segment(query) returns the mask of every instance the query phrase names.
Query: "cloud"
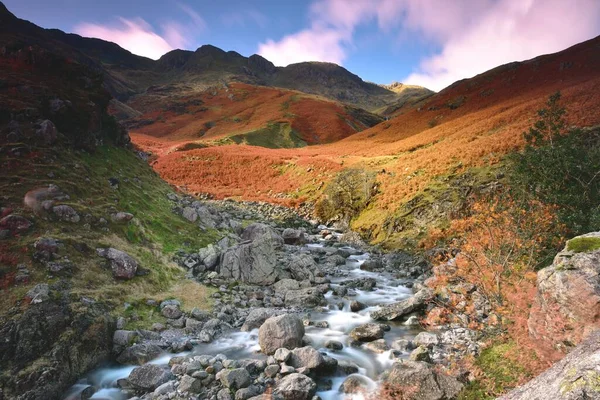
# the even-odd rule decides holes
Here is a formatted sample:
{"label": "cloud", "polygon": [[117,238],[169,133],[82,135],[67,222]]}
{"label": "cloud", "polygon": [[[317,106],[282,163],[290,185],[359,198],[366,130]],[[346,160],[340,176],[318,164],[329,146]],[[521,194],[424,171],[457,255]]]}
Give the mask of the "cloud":
{"label": "cloud", "polygon": [[184,23],[170,20],[161,24],[161,34],[157,33],[151,25],[141,18],[130,19],[119,17],[114,23],[105,25],[89,23],[82,23],[74,27],[74,31],[82,36],[98,38],[113,42],[135,54],[155,59],[174,49],[181,48],[187,48],[194,44],[194,38],[202,31],[206,29],[206,24],[200,15],[187,5],[178,3],[178,7],[187,17],[188,21]]}
{"label": "cloud", "polygon": [[248,22],[255,25],[262,29],[266,28],[268,23],[268,18],[263,14],[255,10],[246,10],[244,11],[235,11],[226,13],[221,16],[221,20],[225,26],[230,28],[237,27],[246,27]]}
{"label": "cloud", "polygon": [[375,22],[378,29],[386,34],[399,34],[404,38],[424,40],[434,44],[441,50],[435,54],[424,57],[414,72],[404,79],[405,83],[419,84],[438,91],[457,80],[473,76],[503,63],[531,58],[544,53],[555,52],[582,41],[592,38],[600,33],[600,2],[596,0],[457,0],[352,0],[318,0],[311,5],[309,14],[310,26],[302,31],[288,35],[276,41],[270,39],[259,45],[258,52],[278,65],[286,65],[292,62],[307,61],[329,61],[342,64],[349,55],[358,27]]}

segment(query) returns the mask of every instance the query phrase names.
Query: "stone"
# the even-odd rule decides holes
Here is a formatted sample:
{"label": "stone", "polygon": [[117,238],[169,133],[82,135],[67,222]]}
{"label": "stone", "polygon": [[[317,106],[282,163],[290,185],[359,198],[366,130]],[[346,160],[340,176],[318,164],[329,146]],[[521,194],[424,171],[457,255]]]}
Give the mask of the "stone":
{"label": "stone", "polygon": [[195,222],[199,219],[197,218],[199,217],[197,212],[194,208],[190,207],[185,207],[183,210],[182,215],[184,218],[191,222]]}
{"label": "stone", "polygon": [[311,400],[315,394],[317,389],[317,386],[313,380],[305,375],[297,373],[291,373],[281,379],[274,390],[274,395],[283,397],[286,400]]}
{"label": "stone", "polygon": [[308,346],[304,346],[306,347],[297,348],[292,351],[290,359],[289,364],[298,370],[300,368],[306,368],[312,370],[322,368],[324,365],[325,361],[322,355],[315,348]]}
{"label": "stone", "polygon": [[34,244],[35,253],[34,254],[34,258],[39,261],[49,261],[55,258],[59,250],[60,243],[56,239],[43,237],[37,240]]}
{"label": "stone", "polygon": [[315,277],[315,273],[318,269],[318,267],[311,255],[305,254],[295,254],[290,257],[287,267],[293,278],[299,281],[307,280],[314,283]]}
{"label": "stone", "polygon": [[285,244],[296,245],[302,245],[307,243],[308,239],[306,233],[297,229],[287,228],[283,231],[282,236]]}
{"label": "stone", "polygon": [[202,380],[194,378],[188,375],[184,375],[181,379],[178,389],[180,392],[195,393],[199,393],[202,389]]}
{"label": "stone", "polygon": [[291,356],[291,350],[290,350],[286,348],[280,348],[275,351],[273,355],[274,359],[278,362],[287,363]]}
{"label": "stone", "polygon": [[34,224],[22,216],[11,214],[0,219],[0,229],[7,230],[14,234],[19,234],[24,232],[28,230],[28,229]]}
{"label": "stone", "polygon": [[38,304],[49,300],[49,294],[50,290],[48,284],[38,284],[28,291],[25,297],[28,299],[31,304]]}
{"label": "stone", "polygon": [[274,354],[277,349],[284,348],[292,350],[298,347],[302,346],[302,341],[305,331],[301,320],[295,316],[288,314],[272,317],[265,321],[259,330],[259,343],[262,352],[268,355]]}
{"label": "stone", "polygon": [[425,346],[419,346],[411,352],[409,356],[409,360],[414,361],[420,361],[428,363],[432,362],[428,348]]}
{"label": "stone", "polygon": [[281,368],[278,364],[272,364],[274,365],[269,365],[266,367],[264,372],[266,377],[270,378],[274,378],[279,372]]}
{"label": "stone", "polygon": [[279,293],[284,293],[288,291],[289,290],[296,290],[300,289],[300,284],[294,279],[289,278],[285,278],[280,280],[274,284],[272,286],[275,291]]}
{"label": "stone", "polygon": [[364,393],[371,390],[376,386],[371,380],[366,377],[362,375],[354,374],[356,375],[351,375],[346,378],[340,387],[339,391],[344,394],[358,394]]}
{"label": "stone", "polygon": [[199,250],[198,255],[203,264],[205,265],[208,270],[213,270],[218,264],[221,255],[221,251],[219,247],[215,245],[211,244],[211,245]]}
{"label": "stone", "polygon": [[282,314],[282,312],[271,308],[258,308],[251,310],[241,328],[241,331],[248,332],[254,329],[258,329],[266,320],[274,316]]}
{"label": "stone", "polygon": [[140,390],[149,391],[153,391],[160,386],[174,378],[170,371],[168,371],[157,365],[153,364],[146,364],[132,370],[132,371],[127,379],[128,383]]}
{"label": "stone", "polygon": [[376,320],[385,320],[389,321],[399,319],[417,311],[424,309],[427,302],[434,295],[430,288],[423,288],[411,297],[402,301],[389,305],[380,306],[381,308],[372,312],[370,317]]}
{"label": "stone", "polygon": [[59,205],[51,208],[53,212],[60,220],[74,223],[78,223],[81,219],[77,212],[70,206],[66,205]]}
{"label": "stone", "polygon": [[599,399],[600,395],[598,363],[600,356],[600,331],[597,330],[590,334],[587,339],[576,347],[561,360],[526,384],[515,389],[500,397],[499,400],[543,400],[547,399],[558,400],[593,399]]}
{"label": "stone", "polygon": [[236,369],[228,370],[224,370],[219,373],[219,379],[224,386],[231,389],[236,390],[243,388],[248,387],[252,382],[251,376],[245,368],[238,368]]}
{"label": "stone", "polygon": [[251,385],[247,387],[237,390],[235,394],[235,400],[247,400],[256,396],[261,395],[262,391],[260,387],[256,385]]}
{"label": "stone", "polygon": [[113,276],[118,279],[132,279],[135,275],[138,269],[138,264],[136,260],[125,252],[112,248],[99,248],[95,250],[99,256],[108,259],[111,265]]}
{"label": "stone", "polygon": [[380,354],[384,353],[390,349],[388,345],[386,343],[384,339],[379,339],[371,342],[365,343],[364,347],[375,353]]}
{"label": "stone", "polygon": [[40,139],[43,144],[47,145],[51,145],[55,143],[58,137],[58,132],[54,124],[49,120],[42,120],[39,124],[36,130],[36,134]]}
{"label": "stone", "polygon": [[[600,231],[576,237],[568,241],[563,251],[556,256],[552,265],[539,271],[537,275],[537,291],[529,314],[528,325],[530,335],[537,343],[546,348],[566,352],[586,338],[590,333],[600,327],[600,321],[597,317],[600,313]],[[591,250],[578,251],[578,243],[597,243],[597,247],[591,246]]]}
{"label": "stone", "polygon": [[127,222],[133,219],[134,215],[130,213],[124,212],[118,212],[116,213],[111,215],[111,218],[113,222],[120,223]]}
{"label": "stone", "polygon": [[113,335],[113,342],[115,345],[124,346],[130,346],[133,342],[136,337],[137,337],[137,333],[133,331],[121,330],[116,330]]}
{"label": "stone", "polygon": [[353,312],[357,312],[363,310],[367,307],[365,304],[355,300],[353,300],[350,304],[350,310]]}
{"label": "stone", "polygon": [[165,318],[175,320],[180,318],[183,314],[178,305],[171,304],[166,306],[161,309],[161,313]]}
{"label": "stone", "polygon": [[329,341],[325,342],[325,347],[331,350],[337,351],[342,350],[344,346],[343,345],[341,342],[334,340],[327,340]]}
{"label": "stone", "polygon": [[436,371],[431,365],[424,362],[408,361],[403,361],[394,363],[394,364],[384,380],[391,388],[398,387],[406,388],[409,387],[414,391],[412,398],[423,400],[436,400],[455,399],[464,386],[456,379],[441,372]]}
{"label": "stone", "polygon": [[296,290],[289,290],[285,293],[285,297],[284,302],[287,307],[298,307],[307,308],[314,307],[326,304],[325,298],[319,289],[312,287]]}
{"label": "stone", "polygon": [[437,335],[438,334],[427,332],[420,332],[413,340],[414,344],[417,346],[432,347],[438,344],[439,343],[439,339]]}
{"label": "stone", "polygon": [[233,398],[229,390],[230,389],[224,388],[217,393],[217,400],[233,400]]}
{"label": "stone", "polygon": [[136,344],[127,348],[117,357],[117,361],[121,364],[128,365],[141,365],[146,363],[158,357],[163,351],[158,345],[154,344],[146,343]]}
{"label": "stone", "polygon": [[351,338],[357,341],[364,342],[368,342],[383,338],[385,330],[380,324],[372,323],[368,323],[359,326],[353,329],[350,333]]}
{"label": "stone", "polygon": [[154,390],[153,395],[155,398],[159,396],[167,395],[176,391],[175,382],[177,381],[171,380],[159,386]]}
{"label": "stone", "polygon": [[250,225],[243,231],[241,235],[241,239],[245,241],[250,241],[265,240],[273,243],[273,245],[277,248],[281,247],[284,242],[282,237],[271,227],[265,224],[259,223],[255,223]]}

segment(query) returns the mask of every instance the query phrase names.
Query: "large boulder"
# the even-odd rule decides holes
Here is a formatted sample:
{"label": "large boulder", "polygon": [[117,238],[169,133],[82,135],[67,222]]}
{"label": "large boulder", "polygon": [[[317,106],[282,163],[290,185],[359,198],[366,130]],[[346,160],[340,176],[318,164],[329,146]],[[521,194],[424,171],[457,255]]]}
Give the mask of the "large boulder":
{"label": "large boulder", "polygon": [[120,279],[130,279],[134,277],[138,268],[138,264],[136,260],[125,252],[112,248],[98,248],[96,250],[98,255],[107,259],[110,260],[112,272],[114,277]]}
{"label": "large boulder", "polygon": [[364,342],[370,342],[379,339],[383,338],[385,331],[383,326],[379,324],[373,323],[368,323],[359,326],[351,330],[350,334],[349,334],[351,338],[357,341]]}
{"label": "large boulder", "polygon": [[290,273],[293,278],[299,281],[310,280],[308,281],[314,282],[315,278],[315,273],[318,269],[317,265],[313,258],[308,254],[296,254],[291,256],[289,261],[287,267]]}
{"label": "large boulder", "polygon": [[308,239],[307,234],[301,230],[289,228],[287,228],[283,231],[282,236],[285,244],[296,245],[302,245],[307,243]]}
{"label": "large boulder", "polygon": [[158,357],[163,351],[158,345],[150,343],[142,343],[138,344],[135,344],[125,349],[117,358],[117,362],[124,365],[141,365],[146,363]]}
{"label": "large boulder", "polygon": [[289,290],[285,292],[285,296],[284,300],[286,307],[315,307],[320,305],[324,305],[326,302],[322,292],[317,288],[312,287],[303,289],[295,290]]}
{"label": "large boulder", "polygon": [[280,396],[286,400],[308,400],[312,399],[316,392],[317,386],[313,380],[305,375],[297,373],[293,373],[286,376],[280,380],[275,389],[274,392],[276,396]]}
{"label": "large boulder", "polygon": [[288,314],[272,317],[265,321],[259,330],[259,343],[262,352],[269,355],[274,354],[277,349],[284,348],[292,350],[298,347],[302,346],[302,339],[305,332],[303,323],[298,317]]}
{"label": "large boulder", "polygon": [[550,368],[529,382],[501,397],[500,400],[548,400],[600,399],[600,372],[598,368],[598,360],[600,360],[600,331],[595,331],[589,335],[587,339],[574,349],[560,361],[556,363]]}
{"label": "large boulder", "polygon": [[411,297],[396,303],[382,306],[380,309],[372,312],[370,317],[376,320],[386,320],[388,321],[400,319],[407,316],[409,314],[423,309],[426,305],[427,301],[429,301],[433,295],[433,292],[427,288],[423,288]]}
{"label": "large boulder", "polygon": [[297,348],[291,352],[291,356],[289,361],[290,365],[297,369],[299,368],[318,369],[323,367],[325,363],[325,359],[317,350],[310,346],[303,347]]}
{"label": "large boulder", "polygon": [[600,232],[579,236],[569,241],[564,250],[556,256],[552,265],[539,271],[537,277],[537,293],[531,308],[528,323],[529,333],[538,343],[548,348],[564,351],[581,342],[591,331],[600,328]]}
{"label": "large boulder", "polygon": [[258,308],[251,310],[241,328],[241,331],[248,332],[254,329],[258,329],[266,320],[274,316],[282,314],[282,311],[270,308]]}
{"label": "large boulder", "polygon": [[259,285],[271,285],[279,278],[280,270],[277,266],[277,256],[276,252],[283,243],[283,239],[268,225],[260,224],[252,224],[243,232],[242,238],[247,241],[235,246],[231,247],[226,250],[222,256],[219,268],[219,272],[222,277]]}
{"label": "large boulder", "polygon": [[129,384],[130,384],[137,389],[147,391],[153,391],[158,387],[174,378],[171,372],[155,364],[146,364],[132,370],[132,371],[127,379]]}
{"label": "large boulder", "polygon": [[384,380],[385,387],[392,392],[400,390],[404,392],[406,399],[423,400],[447,400],[456,399],[463,387],[461,383],[453,377],[437,371],[430,365],[424,362],[410,361],[401,361],[394,364]]}
{"label": "large boulder", "polygon": [[200,259],[207,269],[211,270],[215,268],[218,264],[221,253],[221,251],[219,247],[213,244],[199,250],[198,255]]}

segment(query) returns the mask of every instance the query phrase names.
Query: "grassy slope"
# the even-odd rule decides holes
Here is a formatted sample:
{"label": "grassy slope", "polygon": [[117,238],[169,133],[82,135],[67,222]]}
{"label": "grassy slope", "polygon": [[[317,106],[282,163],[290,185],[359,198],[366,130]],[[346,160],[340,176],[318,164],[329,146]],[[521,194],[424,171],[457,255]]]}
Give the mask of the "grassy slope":
{"label": "grassy slope", "polygon": [[[2,203],[34,221],[34,227],[24,235],[2,243],[6,252],[14,255],[14,259],[0,264],[0,270],[5,282],[0,309],[7,311],[34,285],[41,282],[55,282],[58,278],[49,278],[42,264],[31,263],[32,279],[27,284],[6,289],[18,262],[29,263],[33,243],[40,237],[52,237],[60,240],[64,245],[59,255],[68,257],[75,267],[71,278],[72,294],[77,298],[83,296],[109,302],[120,312],[124,302],[135,305],[142,304],[144,299],[178,297],[187,292],[185,308],[209,306],[209,290],[191,281],[183,281],[184,271],[172,262],[170,255],[178,248],[200,248],[216,239],[217,233],[212,231],[205,232],[172,212],[167,195],[172,189],[129,150],[105,145],[92,154],[67,149],[41,150],[28,159],[8,159],[13,168],[2,168],[0,179],[3,196]],[[71,205],[83,218],[78,224],[55,221],[47,217],[36,217],[21,205],[24,194],[30,189],[46,185],[53,182],[71,197],[64,204]],[[116,281],[102,259],[95,255],[95,247],[110,246],[126,251],[139,261],[140,266],[150,271],[149,275],[137,277],[129,281]],[[120,224],[111,222],[110,214],[116,211],[132,212],[135,218],[128,223]],[[85,225],[85,214],[106,218],[109,222],[105,227],[96,223]],[[120,180],[118,189],[111,189],[108,179],[113,177]]]}

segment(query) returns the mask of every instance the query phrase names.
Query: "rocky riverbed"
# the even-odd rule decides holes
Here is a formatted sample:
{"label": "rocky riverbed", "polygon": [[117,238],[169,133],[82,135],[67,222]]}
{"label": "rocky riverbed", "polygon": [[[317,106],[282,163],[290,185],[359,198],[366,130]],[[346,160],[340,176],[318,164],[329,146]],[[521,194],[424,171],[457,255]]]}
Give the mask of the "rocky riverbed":
{"label": "rocky riverbed", "polygon": [[426,332],[420,327],[419,318],[432,294],[423,284],[431,268],[424,259],[400,252],[384,254],[363,244],[355,234],[335,231],[324,226],[296,229],[263,223],[250,224],[213,212],[202,203],[173,197],[175,211],[193,222],[199,219],[213,226],[230,227],[231,233],[215,244],[191,253],[179,252],[176,258],[179,264],[188,270],[188,277],[217,288],[211,313],[197,309],[189,313],[183,313],[177,298],[154,305],[164,318],[146,330],[124,330],[125,319],[118,320],[113,339],[113,353],[116,363],[104,365],[85,376],[64,395],[64,399],[234,399],[239,400],[269,398],[294,399],[333,399],[360,398],[367,393],[374,393],[384,385],[417,385],[424,399],[453,398],[463,386],[456,378],[438,373],[431,365],[435,362],[443,362],[461,340],[468,342],[464,349],[477,345],[465,329],[456,327],[442,333]]}

